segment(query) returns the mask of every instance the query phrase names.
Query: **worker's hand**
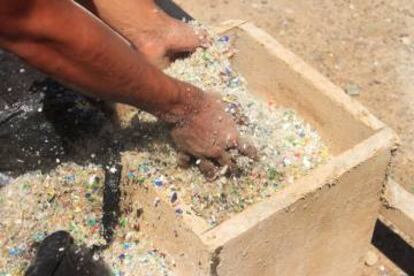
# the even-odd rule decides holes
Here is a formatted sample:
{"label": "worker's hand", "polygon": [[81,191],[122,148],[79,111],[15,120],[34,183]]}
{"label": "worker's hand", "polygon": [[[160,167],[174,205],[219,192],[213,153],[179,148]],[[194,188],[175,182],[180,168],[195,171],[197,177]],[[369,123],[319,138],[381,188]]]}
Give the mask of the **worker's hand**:
{"label": "worker's hand", "polygon": [[171,18],[158,22],[159,25],[153,25],[152,33],[140,33],[131,41],[146,57],[150,62],[160,68],[164,68],[168,66],[171,61],[183,54],[195,51],[196,48],[207,44],[207,34],[203,33],[196,33],[188,24]]}
{"label": "worker's hand", "polygon": [[[109,0],[103,1],[93,1],[99,11],[97,14],[104,21],[122,35],[152,63],[158,67],[162,68],[168,65],[169,61],[181,54],[194,51],[195,49],[205,43],[206,37],[206,33],[196,33],[190,25],[171,17],[158,7],[153,0],[128,0],[116,1],[116,5]],[[92,2],[89,0],[82,0],[85,2]]]}
{"label": "worker's hand", "polygon": [[237,171],[236,163],[228,152],[231,149],[238,149],[239,153],[243,154],[255,159],[257,154],[255,148],[249,143],[240,138],[233,118],[224,109],[224,105],[218,96],[211,93],[204,93],[199,109],[191,114],[181,122],[174,127],[171,133],[173,139],[181,153],[179,155],[181,165],[188,165],[191,159],[189,156],[194,157],[202,173],[209,178],[213,178],[218,175],[219,169],[216,165],[224,166],[229,174],[235,174]]}

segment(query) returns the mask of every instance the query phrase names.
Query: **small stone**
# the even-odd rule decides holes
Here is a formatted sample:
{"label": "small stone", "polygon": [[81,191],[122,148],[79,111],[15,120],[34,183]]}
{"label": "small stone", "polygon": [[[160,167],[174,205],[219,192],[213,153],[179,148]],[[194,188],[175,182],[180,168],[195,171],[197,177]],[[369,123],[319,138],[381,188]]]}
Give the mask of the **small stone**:
{"label": "small stone", "polygon": [[411,41],[410,37],[406,36],[402,36],[401,39],[401,41],[403,44],[408,46],[411,45],[412,41]]}
{"label": "small stone", "polygon": [[356,96],[360,95],[361,88],[356,84],[352,83],[350,83],[346,85],[345,90],[346,93],[351,96]]}
{"label": "small stone", "polygon": [[176,214],[181,215],[183,214],[183,210],[180,208],[178,208],[175,210]]}
{"label": "small stone", "polygon": [[375,265],[378,261],[378,255],[372,251],[368,251],[365,257],[365,263],[367,266],[371,266]]}

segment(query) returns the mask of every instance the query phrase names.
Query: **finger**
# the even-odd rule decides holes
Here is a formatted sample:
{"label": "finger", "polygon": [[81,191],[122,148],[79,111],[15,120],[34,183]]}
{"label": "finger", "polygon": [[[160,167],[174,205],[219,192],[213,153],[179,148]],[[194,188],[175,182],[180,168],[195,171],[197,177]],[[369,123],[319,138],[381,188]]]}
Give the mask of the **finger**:
{"label": "finger", "polygon": [[170,53],[185,52],[192,52],[198,47],[204,44],[205,36],[203,33],[199,33],[199,34],[194,31],[192,27],[187,24],[180,21],[176,21],[175,26],[169,34],[169,45],[168,49]]}
{"label": "finger", "polygon": [[179,152],[177,155],[177,163],[179,167],[186,169],[190,167],[191,163],[191,156],[183,152]]}
{"label": "finger", "polygon": [[230,134],[226,137],[226,150],[233,149],[234,149],[238,148],[239,144],[239,140],[237,136],[238,135]]}
{"label": "finger", "polygon": [[213,162],[210,161],[206,159],[200,159],[195,163],[197,164],[200,171],[208,180],[214,180],[217,176],[218,169]]}
{"label": "finger", "polygon": [[256,148],[253,144],[252,142],[245,138],[241,138],[240,140],[239,138],[239,143],[237,148],[240,154],[244,155],[254,160],[258,160],[258,153]]}
{"label": "finger", "polygon": [[226,152],[221,155],[221,157],[216,161],[223,167],[220,171],[220,175],[237,175],[239,172],[236,161],[233,158],[229,153]]}

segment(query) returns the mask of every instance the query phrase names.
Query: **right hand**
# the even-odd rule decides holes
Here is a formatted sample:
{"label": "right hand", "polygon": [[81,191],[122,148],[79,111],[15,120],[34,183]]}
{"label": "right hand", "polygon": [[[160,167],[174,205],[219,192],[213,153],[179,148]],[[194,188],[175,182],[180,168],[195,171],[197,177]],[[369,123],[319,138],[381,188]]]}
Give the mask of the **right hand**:
{"label": "right hand", "polygon": [[257,159],[257,151],[252,145],[241,138],[237,130],[236,124],[231,115],[225,112],[224,105],[218,96],[210,92],[211,93],[203,93],[197,109],[190,113],[180,122],[176,124],[171,133],[173,139],[180,152],[181,161],[186,160],[188,161],[192,159],[185,156],[191,156],[199,160],[197,163],[202,173],[209,178],[215,178],[219,170],[218,165],[227,166],[229,173],[234,174],[237,170],[235,161],[227,151],[231,149],[237,149],[240,154],[246,155],[253,159]]}

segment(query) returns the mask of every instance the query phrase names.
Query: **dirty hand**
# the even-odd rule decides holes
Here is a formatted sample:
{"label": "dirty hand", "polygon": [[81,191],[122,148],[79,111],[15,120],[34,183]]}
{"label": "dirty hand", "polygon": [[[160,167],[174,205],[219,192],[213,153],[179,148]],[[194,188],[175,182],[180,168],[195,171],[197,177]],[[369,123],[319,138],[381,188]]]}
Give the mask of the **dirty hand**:
{"label": "dirty hand", "polygon": [[216,164],[223,166],[227,174],[235,174],[237,170],[235,161],[227,150],[233,149],[237,149],[239,153],[255,159],[257,154],[256,149],[249,143],[240,137],[236,128],[236,125],[231,115],[225,112],[224,105],[218,96],[212,93],[204,93],[198,109],[181,122],[174,127],[171,133],[172,137],[180,152],[179,157],[179,165],[184,167],[190,165],[191,156],[197,159],[196,163],[199,167],[200,171],[207,177],[211,179],[216,177],[219,171]]}

